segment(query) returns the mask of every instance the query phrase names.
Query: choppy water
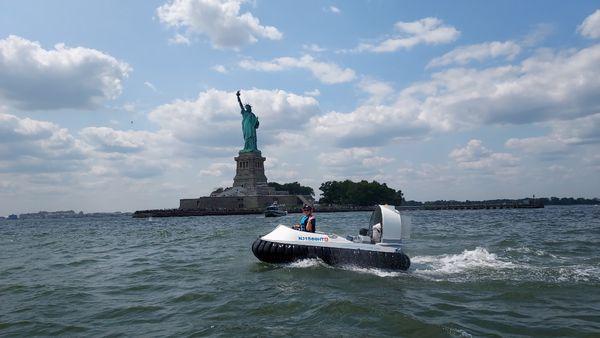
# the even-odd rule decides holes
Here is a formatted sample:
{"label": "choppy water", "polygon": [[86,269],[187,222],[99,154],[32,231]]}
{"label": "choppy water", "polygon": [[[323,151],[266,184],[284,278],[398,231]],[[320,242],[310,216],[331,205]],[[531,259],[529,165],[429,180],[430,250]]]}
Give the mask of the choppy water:
{"label": "choppy water", "polygon": [[[412,237],[404,247],[414,263],[408,273],[354,268],[333,268],[313,259],[283,266],[261,263],[251,254],[250,245],[257,236],[270,231],[277,222],[292,223],[299,215],[270,220],[259,216],[199,217],[145,220],[123,217],[34,221],[0,221],[0,336],[66,335],[70,336],[101,335],[154,336],[177,335],[269,336],[274,335],[327,335],[478,336],[482,335],[599,336],[600,332],[600,207],[549,207],[539,210],[439,211],[413,211]],[[341,234],[355,233],[368,222],[369,213],[319,214],[319,230]]]}

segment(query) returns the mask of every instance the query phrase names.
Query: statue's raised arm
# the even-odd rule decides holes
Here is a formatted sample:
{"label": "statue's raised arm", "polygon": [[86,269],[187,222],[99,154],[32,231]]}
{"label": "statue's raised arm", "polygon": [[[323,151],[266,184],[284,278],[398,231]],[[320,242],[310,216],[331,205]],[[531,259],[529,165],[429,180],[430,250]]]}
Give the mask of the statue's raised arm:
{"label": "statue's raised arm", "polygon": [[241,96],[239,89],[236,94],[239,105],[242,111],[243,109],[244,111],[244,107],[240,98],[240,94]]}

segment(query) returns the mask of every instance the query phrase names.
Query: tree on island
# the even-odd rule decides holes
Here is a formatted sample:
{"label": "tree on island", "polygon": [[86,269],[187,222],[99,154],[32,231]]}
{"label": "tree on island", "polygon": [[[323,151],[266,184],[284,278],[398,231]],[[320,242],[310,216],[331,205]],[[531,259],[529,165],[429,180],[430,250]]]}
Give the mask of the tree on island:
{"label": "tree on island", "polygon": [[286,191],[292,195],[307,195],[314,196],[314,192],[313,188],[306,186],[302,186],[300,183],[296,182],[280,184],[276,182],[268,182],[268,186],[272,187],[279,191]]}
{"label": "tree on island", "polygon": [[376,181],[369,182],[365,180],[359,182],[355,182],[348,180],[343,181],[329,181],[322,183],[319,189],[323,192],[319,203],[324,204],[354,205],[363,206],[367,206],[379,204],[401,205],[404,199],[402,191],[390,188],[384,183],[382,184]]}

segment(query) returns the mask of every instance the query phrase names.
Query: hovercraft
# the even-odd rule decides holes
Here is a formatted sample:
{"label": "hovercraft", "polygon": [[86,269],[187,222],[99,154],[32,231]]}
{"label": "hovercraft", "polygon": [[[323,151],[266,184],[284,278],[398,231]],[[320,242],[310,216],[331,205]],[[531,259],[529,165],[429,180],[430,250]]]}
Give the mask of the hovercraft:
{"label": "hovercraft", "polygon": [[296,230],[281,224],[268,234],[256,239],[252,246],[253,253],[259,260],[269,263],[288,263],[305,259],[318,258],[330,265],[351,265],[360,267],[399,270],[407,270],[410,266],[410,259],[402,250],[402,234],[408,229],[409,219],[405,216],[400,214],[394,207],[385,205],[378,205],[370,217],[369,228],[361,228],[358,236],[348,236],[344,238],[334,234],[314,233]]}

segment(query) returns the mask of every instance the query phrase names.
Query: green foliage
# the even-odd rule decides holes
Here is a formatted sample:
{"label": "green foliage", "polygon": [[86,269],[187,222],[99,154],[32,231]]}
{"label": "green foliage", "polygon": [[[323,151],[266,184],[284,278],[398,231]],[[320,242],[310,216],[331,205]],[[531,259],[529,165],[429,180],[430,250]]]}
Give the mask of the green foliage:
{"label": "green foliage", "polygon": [[313,188],[307,186],[303,186],[297,182],[290,183],[280,184],[276,182],[269,182],[267,186],[273,187],[279,191],[288,191],[292,195],[307,195],[314,196],[314,192]]}
{"label": "green foliage", "polygon": [[319,189],[323,192],[319,203],[368,206],[378,204],[383,204],[400,205],[404,198],[401,190],[397,191],[388,187],[385,183],[381,184],[376,181],[369,182],[365,180],[359,182],[355,182],[348,180],[343,181],[329,181],[321,184]]}

